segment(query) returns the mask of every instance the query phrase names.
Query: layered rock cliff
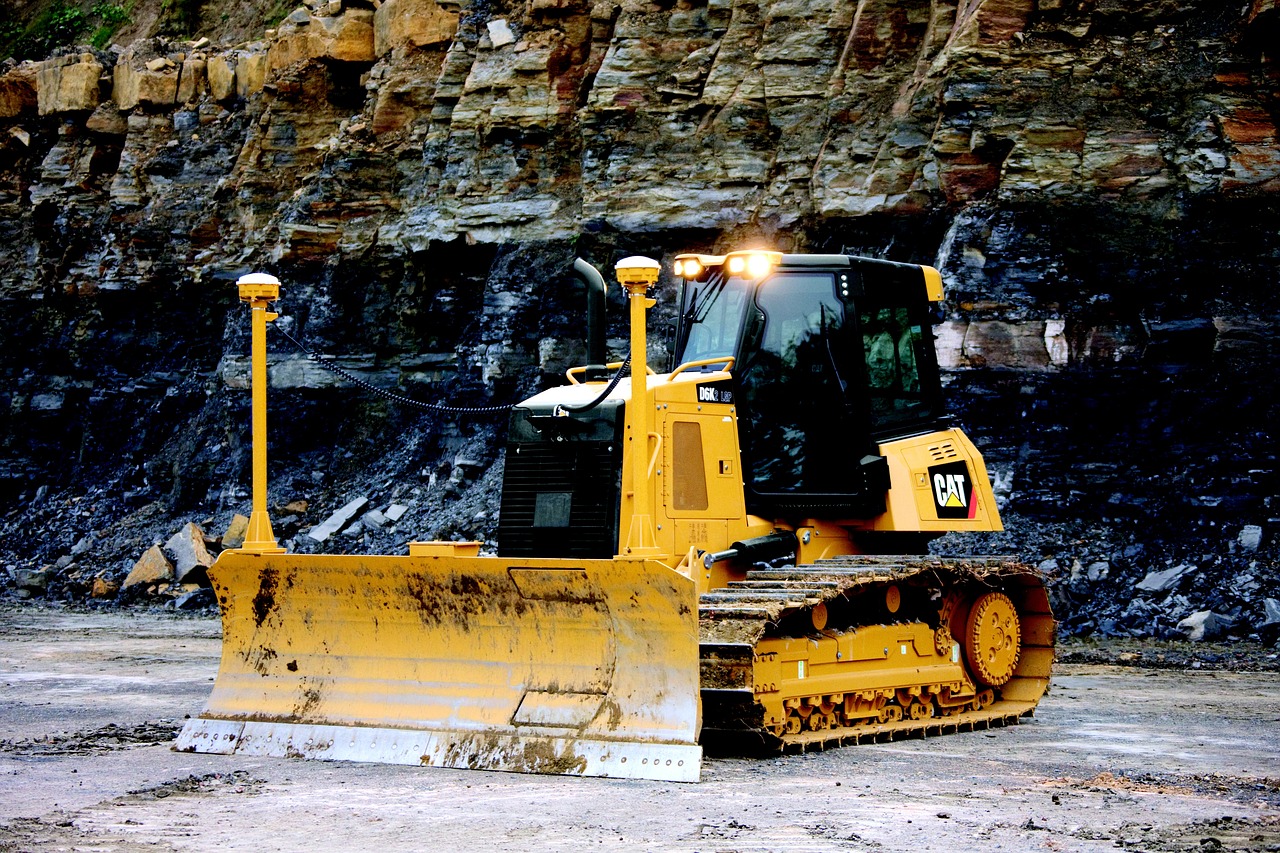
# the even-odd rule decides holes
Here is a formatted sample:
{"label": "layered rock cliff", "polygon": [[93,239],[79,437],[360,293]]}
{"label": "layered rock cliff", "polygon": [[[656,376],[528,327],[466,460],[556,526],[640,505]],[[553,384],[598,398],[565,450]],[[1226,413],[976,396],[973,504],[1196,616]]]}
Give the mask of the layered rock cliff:
{"label": "layered rock cliff", "polygon": [[[1113,563],[1135,578],[1173,558],[1235,559],[1235,531],[1258,524],[1274,548],[1277,275],[1280,271],[1280,144],[1277,140],[1279,8],[1274,0],[1225,7],[1200,0],[599,0],[335,0],[305,5],[245,43],[224,42],[253,4],[220,30],[215,4],[205,3],[199,42],[151,38],[9,66],[0,79],[0,308],[7,328],[3,489],[14,518],[41,518],[36,486],[66,501],[102,490],[81,526],[104,531],[123,513],[226,515],[244,498],[245,330],[231,283],[242,272],[267,269],[284,281],[287,326],[379,386],[457,402],[506,402],[553,378],[578,356],[578,295],[563,273],[576,253],[606,265],[619,255],[753,246],[866,254],[939,265],[947,284],[946,316],[936,330],[958,411],[981,440],[1015,519],[1093,524],[1087,545],[1034,544],[1044,557]],[[286,473],[274,487],[283,502],[304,492],[318,505],[344,501],[355,483],[393,497],[420,490],[416,534],[487,532],[493,516],[492,474],[467,487],[498,456],[493,422],[446,423],[367,402],[281,344],[275,358],[273,427]],[[59,526],[5,546],[11,566],[64,558],[77,534]]]}

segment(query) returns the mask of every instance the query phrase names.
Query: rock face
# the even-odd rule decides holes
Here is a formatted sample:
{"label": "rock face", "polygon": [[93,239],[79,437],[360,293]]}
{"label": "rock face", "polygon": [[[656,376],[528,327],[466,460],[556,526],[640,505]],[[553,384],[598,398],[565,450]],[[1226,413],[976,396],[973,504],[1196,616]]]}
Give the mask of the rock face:
{"label": "rock face", "polygon": [[[211,506],[244,485],[245,329],[231,283],[246,271],[267,268],[285,282],[282,323],[373,385],[469,401],[508,400],[550,381],[577,352],[581,298],[563,274],[575,253],[605,265],[620,255],[767,245],[780,249],[861,253],[938,265],[948,288],[937,343],[956,407],[1009,487],[1007,508],[1035,517],[1152,523],[1172,537],[1214,536],[1206,524],[1259,527],[1235,547],[1266,561],[1274,545],[1276,382],[1280,185],[1274,45],[1280,14],[1270,0],[1227,7],[1204,0],[812,0],[492,0],[388,0],[379,4],[307,3],[258,40],[235,45],[143,40],[116,52],[77,51],[0,72],[0,310],[13,339],[0,358],[6,426],[0,483],[17,500],[31,481],[68,489],[92,481],[184,508]],[[470,488],[435,468],[474,436],[492,440],[494,425],[416,425],[350,395],[342,383],[284,345],[273,353],[274,428],[301,480],[366,469],[387,442],[411,435],[393,477],[421,479],[423,490]],[[334,485],[325,513],[345,494],[374,492],[361,481]],[[655,329],[673,317],[665,278]],[[1128,584],[1175,564],[1151,560]]]}

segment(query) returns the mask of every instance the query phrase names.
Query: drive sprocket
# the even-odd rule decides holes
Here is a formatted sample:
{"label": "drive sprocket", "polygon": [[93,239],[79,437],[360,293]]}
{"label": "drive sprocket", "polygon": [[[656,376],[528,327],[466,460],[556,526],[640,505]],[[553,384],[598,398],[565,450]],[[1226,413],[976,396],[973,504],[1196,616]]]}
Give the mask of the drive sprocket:
{"label": "drive sprocket", "polygon": [[971,608],[964,638],[966,657],[977,680],[986,686],[999,687],[1008,682],[1015,672],[1021,651],[1019,622],[1016,607],[1008,596],[1001,592],[988,592],[979,597]]}

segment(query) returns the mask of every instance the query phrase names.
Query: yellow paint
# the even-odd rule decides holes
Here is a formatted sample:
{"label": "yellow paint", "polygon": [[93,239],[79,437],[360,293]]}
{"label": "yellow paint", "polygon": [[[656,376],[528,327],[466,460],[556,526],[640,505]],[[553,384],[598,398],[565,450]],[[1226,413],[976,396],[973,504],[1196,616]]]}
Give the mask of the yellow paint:
{"label": "yellow paint", "polygon": [[208,572],[224,613],[222,662],[204,718],[488,734],[546,734],[539,725],[554,726],[558,737],[695,744],[698,731],[698,629],[694,583],[654,561],[620,559],[579,561],[437,556],[260,555],[228,550]]}
{"label": "yellow paint", "polygon": [[259,553],[283,553],[274,536],[267,508],[267,422],[266,397],[267,389],[266,324],[276,319],[278,315],[269,311],[267,307],[279,297],[279,283],[274,277],[264,274],[250,274],[240,278],[238,282],[239,298],[250,307],[252,360],[251,370],[252,418],[252,508],[247,531],[241,550]]}
{"label": "yellow paint", "polygon": [[[850,520],[849,526],[856,529],[938,532],[957,530],[1003,531],[990,480],[981,454],[961,430],[954,428],[879,445],[880,454],[888,458],[892,487],[888,494],[887,510],[883,515],[867,520]],[[929,467],[963,460],[973,481],[976,507],[972,518],[954,519],[938,519],[928,472]]]}
{"label": "yellow paint", "polygon": [[893,625],[874,625],[842,633],[808,638],[766,638],[757,643],[754,668],[754,689],[766,712],[766,723],[782,725],[791,709],[827,705],[838,706],[849,721],[872,716],[886,703],[896,701],[899,690],[935,695],[944,692],[953,698],[974,696],[974,688],[958,658],[948,649],[942,654],[935,647],[933,629],[922,622]]}
{"label": "yellow paint", "polygon": [[480,548],[483,543],[479,541],[460,542],[448,541],[415,541],[409,543],[409,553],[411,557],[428,556],[466,556],[471,557],[478,556]]}
{"label": "yellow paint", "polygon": [[927,297],[930,302],[941,302],[944,298],[943,282],[939,271],[932,267],[923,265],[922,269],[927,293]]}
{"label": "yellow paint", "polygon": [[657,280],[660,270],[659,263],[645,258],[634,257],[621,260],[616,267],[619,282],[627,290],[630,306],[631,372],[633,377],[630,400],[626,408],[627,435],[625,457],[630,470],[630,492],[624,492],[621,511],[623,533],[618,556],[672,558],[674,554],[659,547],[654,524],[654,500],[653,478],[656,471],[656,455],[660,448],[661,436],[652,430],[652,397],[648,385],[646,322],[646,309],[656,303],[647,297],[648,290]]}

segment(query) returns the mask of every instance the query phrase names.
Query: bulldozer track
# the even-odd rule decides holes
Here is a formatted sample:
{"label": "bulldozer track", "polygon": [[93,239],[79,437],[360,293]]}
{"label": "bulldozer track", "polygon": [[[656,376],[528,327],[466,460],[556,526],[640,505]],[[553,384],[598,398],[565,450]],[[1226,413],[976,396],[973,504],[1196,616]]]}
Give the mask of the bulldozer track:
{"label": "bulldozer track", "polygon": [[[1036,570],[1009,557],[859,556],[840,557],[797,567],[748,571],[744,579],[700,597],[699,607],[704,746],[738,749],[748,744],[791,753],[860,743],[922,737],[1011,725],[1031,714],[1047,688],[1052,660],[1054,624],[1044,587]],[[989,590],[1012,597],[1021,623],[1021,658],[1006,684],[979,692],[972,702],[950,709],[929,706],[919,719],[837,721],[832,728],[779,733],[765,722],[753,675],[761,640],[779,636],[800,638],[816,632],[809,617],[813,611],[870,591],[906,584],[925,590],[938,601],[935,619],[944,631],[953,596],[957,590]],[[913,687],[911,669],[904,666],[902,688]]]}

